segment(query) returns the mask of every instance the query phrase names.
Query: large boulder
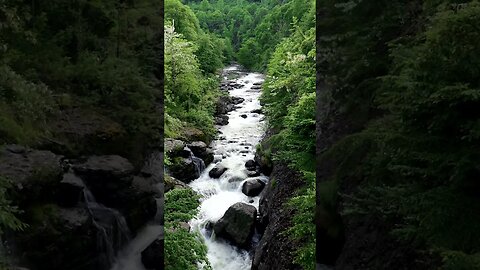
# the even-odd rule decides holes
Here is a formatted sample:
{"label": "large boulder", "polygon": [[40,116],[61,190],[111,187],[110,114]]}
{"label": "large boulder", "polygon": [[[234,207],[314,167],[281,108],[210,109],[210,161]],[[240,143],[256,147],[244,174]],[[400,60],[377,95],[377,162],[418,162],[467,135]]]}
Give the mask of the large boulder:
{"label": "large boulder", "polygon": [[200,172],[197,169],[195,162],[190,158],[177,157],[172,160],[172,164],[168,167],[169,171],[172,176],[185,183],[188,183],[197,178],[200,176]]}
{"label": "large boulder", "polygon": [[247,248],[251,242],[255,227],[255,222],[257,211],[254,206],[243,203],[236,203],[228,208],[228,209],[224,215],[214,226],[214,231],[217,236],[225,239],[230,241],[239,247],[243,248]]}
{"label": "large boulder", "polygon": [[231,111],[232,111],[236,108],[235,105],[237,105],[243,102],[245,100],[244,99],[240,97],[224,96],[220,96],[218,100],[217,99],[216,110],[215,115],[217,116],[226,114]]}
{"label": "large boulder", "polygon": [[261,180],[257,178],[253,179],[249,179],[244,182],[242,186],[242,192],[246,195],[252,197],[258,196],[262,191],[264,188],[266,184]]}
{"label": "large boulder", "polygon": [[128,176],[132,174],[134,169],[133,165],[126,159],[120,156],[116,155],[104,155],[102,156],[90,156],[86,161],[79,163],[73,165],[73,168],[76,173],[85,176],[87,179],[91,177],[98,177],[99,175],[104,176],[108,178],[117,178],[119,179]]}
{"label": "large boulder", "polygon": [[207,167],[214,159],[214,154],[212,150],[205,145],[207,144],[201,141],[197,141],[195,142],[190,143],[192,144],[188,144],[188,147],[192,152],[195,156],[201,158],[204,162]]}
{"label": "large boulder", "polygon": [[223,173],[229,169],[221,164],[217,164],[216,166],[209,171],[209,176],[212,178],[220,178]]}
{"label": "large boulder", "polygon": [[57,197],[57,201],[59,205],[66,207],[71,207],[75,206],[78,202],[82,200],[82,197],[84,193],[85,185],[82,180],[82,179],[77,176],[71,172],[63,174],[63,178],[59,185],[59,191]]}
{"label": "large boulder", "polygon": [[49,151],[43,151],[35,150],[16,145],[7,145],[0,149],[0,176],[8,179],[12,181],[14,189],[14,196],[17,203],[20,204],[36,201],[48,201],[58,193],[58,185],[62,178],[63,173],[62,160],[63,157],[55,154]]}
{"label": "large boulder", "polygon": [[257,163],[253,160],[249,160],[245,163],[245,167],[248,169],[246,170],[253,171],[256,169]]}
{"label": "large boulder", "polygon": [[159,238],[152,242],[146,249],[141,252],[141,259],[142,263],[146,269],[151,270],[149,269],[158,270],[163,270],[164,268],[164,240]]}
{"label": "large boulder", "polygon": [[[73,164],[72,167],[75,173],[82,178],[98,202],[112,208],[118,209],[126,218],[129,226],[132,230],[136,230],[149,220],[155,216],[157,206],[155,199],[157,192],[154,187],[155,181],[160,180],[159,172],[153,172],[151,169],[143,168],[143,173],[135,177],[133,165],[126,159],[122,157],[114,155],[106,155],[104,156],[91,156],[86,161]],[[157,170],[161,170],[160,166]]]}

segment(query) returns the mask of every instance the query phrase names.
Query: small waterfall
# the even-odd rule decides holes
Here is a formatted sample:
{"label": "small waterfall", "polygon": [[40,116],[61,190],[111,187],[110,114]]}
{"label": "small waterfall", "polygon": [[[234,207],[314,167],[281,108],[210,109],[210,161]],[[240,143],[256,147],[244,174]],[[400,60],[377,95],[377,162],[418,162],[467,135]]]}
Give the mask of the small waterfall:
{"label": "small waterfall", "polygon": [[85,186],[83,190],[83,197],[85,205],[91,216],[93,225],[97,228],[97,249],[100,254],[104,254],[101,259],[102,265],[109,266],[113,264],[116,254],[130,239],[130,231],[123,215],[117,210],[106,207],[101,204],[96,202],[95,198],[89,189]]}
{"label": "small waterfall", "polygon": [[196,175],[200,176],[203,171],[206,167],[204,161],[200,158],[196,157],[193,152],[192,152],[190,148],[186,147],[183,149],[187,151],[190,153],[190,158],[194,164],[195,165]]}
{"label": "small waterfall", "polygon": [[194,164],[195,164],[196,170],[197,175],[201,175],[202,171],[205,170],[205,165],[204,161],[200,158],[196,157],[192,155],[191,158]]}

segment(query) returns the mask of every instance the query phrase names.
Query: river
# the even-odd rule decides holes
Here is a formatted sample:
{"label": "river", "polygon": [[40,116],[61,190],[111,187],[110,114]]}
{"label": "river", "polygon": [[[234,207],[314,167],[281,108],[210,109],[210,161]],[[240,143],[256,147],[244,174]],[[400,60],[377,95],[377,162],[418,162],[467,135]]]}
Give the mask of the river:
{"label": "river", "polygon": [[[248,197],[241,192],[243,181],[228,182],[231,179],[239,177],[243,179],[247,179],[246,161],[254,159],[255,148],[265,133],[265,127],[262,114],[251,111],[261,109],[259,98],[261,94],[261,89],[251,89],[254,84],[258,84],[264,82],[264,76],[259,73],[241,72],[239,65],[228,66],[223,71],[224,80],[234,74],[240,75],[231,81],[245,85],[238,89],[229,90],[229,95],[245,99],[235,110],[228,113],[229,121],[227,125],[218,127],[220,135],[211,144],[216,160],[206,168],[199,178],[190,183],[191,188],[203,196],[198,215],[189,222],[192,229],[200,232],[208,249],[207,256],[213,270],[251,270],[251,257],[248,251],[237,248],[220,239],[216,238],[207,228],[209,223],[214,223],[219,220],[230,206],[238,202],[243,202],[255,206],[258,211],[259,197]],[[229,169],[218,179],[209,178],[208,172],[219,162]],[[262,175],[263,180],[268,181],[267,177]]]}

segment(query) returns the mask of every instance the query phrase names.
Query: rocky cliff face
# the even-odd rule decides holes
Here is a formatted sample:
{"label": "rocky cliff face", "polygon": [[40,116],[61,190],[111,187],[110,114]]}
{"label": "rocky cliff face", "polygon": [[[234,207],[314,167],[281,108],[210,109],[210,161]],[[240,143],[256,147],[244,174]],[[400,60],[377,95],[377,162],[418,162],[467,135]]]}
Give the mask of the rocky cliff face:
{"label": "rocky cliff face", "polygon": [[145,166],[138,171],[127,159],[117,155],[90,156],[83,159],[70,160],[49,151],[31,149],[16,145],[8,145],[0,149],[0,175],[12,182],[11,200],[23,210],[20,219],[29,225],[24,231],[7,233],[7,246],[23,265],[36,269],[108,269],[118,251],[122,248],[141,226],[153,219],[157,211],[155,198],[160,196],[157,186],[161,179],[163,156],[153,153],[146,158]]}
{"label": "rocky cliff face", "polygon": [[[289,270],[302,269],[300,266],[293,263],[293,252],[300,246],[292,240],[287,231],[291,226],[292,218],[294,214],[294,209],[290,208],[286,204],[304,184],[301,175],[296,172],[291,170],[286,164],[278,162],[272,163],[268,154],[262,151],[258,151],[255,158],[259,163],[264,173],[270,174],[270,178],[269,182],[261,195],[259,210],[259,220],[257,229],[261,235],[261,239],[254,251],[252,270],[270,270],[268,269]],[[260,149],[267,147],[264,143]]]}

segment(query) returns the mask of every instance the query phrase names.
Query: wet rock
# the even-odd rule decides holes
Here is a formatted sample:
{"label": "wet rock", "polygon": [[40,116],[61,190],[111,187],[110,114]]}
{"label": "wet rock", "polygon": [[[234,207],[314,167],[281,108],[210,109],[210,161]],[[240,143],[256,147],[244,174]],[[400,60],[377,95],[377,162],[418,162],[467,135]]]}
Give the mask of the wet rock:
{"label": "wet rock", "polygon": [[254,85],[250,88],[253,90],[258,90],[262,89],[262,86],[260,85]]}
{"label": "wet rock", "polygon": [[[156,212],[156,204],[155,197],[158,193],[154,187],[154,180],[149,177],[143,177],[139,175],[134,176],[134,169],[132,164],[126,159],[122,157],[114,155],[106,155],[104,156],[91,156],[84,162],[73,164],[72,167],[77,176],[81,177],[98,202],[108,207],[118,209],[125,217],[131,229],[135,230],[142,226],[145,222],[153,218]],[[151,170],[148,173],[145,167],[143,174],[147,175],[160,174]]]}
{"label": "wet rock", "polygon": [[243,118],[247,118],[247,115],[245,114],[239,115]]}
{"label": "wet rock", "polygon": [[169,170],[172,176],[185,183],[188,183],[197,178],[200,176],[195,164],[191,158],[175,157],[177,158],[174,158],[171,165],[169,166]]}
{"label": "wet rock", "polygon": [[229,118],[227,115],[219,115],[221,116],[216,116],[214,119],[216,125],[228,125],[229,121],[228,122]]}
{"label": "wet rock", "polygon": [[228,168],[227,168],[221,164],[217,164],[216,166],[209,171],[209,176],[212,178],[219,178],[224,172],[228,170]]}
{"label": "wet rock", "polygon": [[255,207],[244,203],[237,203],[228,208],[224,215],[214,226],[215,234],[219,237],[226,239],[230,241],[236,245],[242,248],[247,248],[251,241],[254,231],[255,226],[255,222],[257,211]]}
{"label": "wet rock", "polygon": [[207,147],[206,143],[205,143],[201,141],[195,141],[187,145],[190,150],[191,150],[194,155],[198,157],[201,155],[206,151]]}
{"label": "wet rock", "polygon": [[255,170],[255,169],[257,165],[258,164],[254,161],[256,160],[249,160],[245,163],[245,168],[246,166],[247,170],[251,171]]}
{"label": "wet rock", "polygon": [[246,181],[245,181],[242,186],[242,193],[243,193],[248,196],[253,197],[257,196],[261,193],[264,188],[266,184],[262,180],[258,179],[250,179]]}
{"label": "wet rock", "polygon": [[141,260],[146,269],[161,270],[165,269],[164,268],[164,240],[162,239],[157,239],[151,243],[146,249],[141,252]]}
{"label": "wet rock", "polygon": [[246,179],[244,177],[236,176],[231,178],[227,181],[230,183],[240,182]]}
{"label": "wet rock", "polygon": [[214,154],[212,149],[208,148],[206,144],[204,142],[200,141],[196,141],[188,145],[192,152],[195,156],[201,158],[204,162],[207,167],[214,159]]}
{"label": "wet rock", "polygon": [[255,177],[260,176],[261,173],[259,171],[255,170],[252,171],[248,170],[247,172],[247,176],[250,177]]}
{"label": "wet rock", "polygon": [[263,114],[261,113],[263,113],[262,109],[254,109],[256,110],[252,110],[251,113]]}
{"label": "wet rock", "polygon": [[59,205],[67,207],[71,207],[75,206],[78,202],[82,200],[83,191],[85,187],[83,181],[79,177],[72,173],[65,173],[59,186],[58,201]]}
{"label": "wet rock", "polygon": [[218,100],[216,106],[216,110],[215,114],[216,116],[228,114],[227,113],[234,110],[235,108],[234,104],[235,105],[237,105],[243,102],[245,100],[242,98],[238,97],[224,96],[220,96]]}

